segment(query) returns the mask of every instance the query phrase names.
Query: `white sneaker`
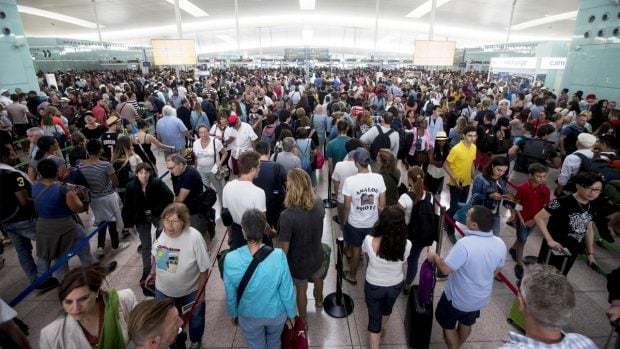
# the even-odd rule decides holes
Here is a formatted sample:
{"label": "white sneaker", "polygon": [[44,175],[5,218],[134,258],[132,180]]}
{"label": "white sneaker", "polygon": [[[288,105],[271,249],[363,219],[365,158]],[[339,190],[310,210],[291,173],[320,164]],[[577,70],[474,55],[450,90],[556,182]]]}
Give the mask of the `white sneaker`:
{"label": "white sneaker", "polygon": [[190,349],[199,349],[201,344],[200,342],[192,342],[190,346]]}
{"label": "white sneaker", "polygon": [[130,246],[130,243],[128,242],[121,242],[117,248],[113,248],[112,251],[113,254],[116,254],[121,251],[125,249]]}
{"label": "white sneaker", "polygon": [[98,247],[95,253],[96,258],[100,259],[103,258],[104,254],[104,249],[102,247]]}

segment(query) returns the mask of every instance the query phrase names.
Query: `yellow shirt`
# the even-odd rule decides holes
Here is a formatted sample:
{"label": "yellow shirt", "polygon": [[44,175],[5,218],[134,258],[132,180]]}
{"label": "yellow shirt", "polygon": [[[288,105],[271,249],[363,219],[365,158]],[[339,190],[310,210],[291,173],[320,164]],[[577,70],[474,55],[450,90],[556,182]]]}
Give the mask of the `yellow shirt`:
{"label": "yellow shirt", "polygon": [[[455,178],[462,180],[462,185],[465,186],[470,185],[472,181],[472,169],[473,163],[476,157],[476,145],[474,144],[468,147],[461,141],[451,149],[446,161],[448,161],[452,172]],[[450,185],[456,185],[455,181],[451,177],[450,181]]]}

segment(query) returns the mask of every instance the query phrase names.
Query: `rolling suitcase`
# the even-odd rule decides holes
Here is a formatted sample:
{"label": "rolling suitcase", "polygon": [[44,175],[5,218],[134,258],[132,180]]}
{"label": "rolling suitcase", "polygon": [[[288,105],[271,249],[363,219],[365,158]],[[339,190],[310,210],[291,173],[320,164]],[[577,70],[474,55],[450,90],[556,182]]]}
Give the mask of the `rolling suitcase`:
{"label": "rolling suitcase", "polygon": [[419,302],[419,290],[417,285],[413,285],[410,290],[407,302],[404,323],[407,342],[409,348],[420,349],[429,348],[433,321],[433,301],[426,303]]}

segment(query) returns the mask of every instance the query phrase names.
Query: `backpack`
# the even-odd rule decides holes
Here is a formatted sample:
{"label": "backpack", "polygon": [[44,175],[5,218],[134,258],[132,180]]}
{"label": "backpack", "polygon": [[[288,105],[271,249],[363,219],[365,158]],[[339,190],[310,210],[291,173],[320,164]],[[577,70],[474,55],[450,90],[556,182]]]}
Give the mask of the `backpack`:
{"label": "backpack", "polygon": [[407,194],[414,203],[411,211],[410,222],[408,228],[408,238],[415,244],[419,246],[430,246],[433,242],[437,240],[437,236],[439,224],[439,218],[436,214],[432,200],[432,193],[426,192],[425,199],[415,202],[415,198],[413,193],[409,192]]}
{"label": "backpack", "polygon": [[262,130],[261,140],[269,144],[271,150],[273,150],[275,143],[275,126],[267,126]]}
{"label": "backpack", "polygon": [[306,149],[302,150],[300,145],[298,144],[297,143],[297,148],[299,151],[299,157],[301,161],[301,168],[306,171],[308,172],[312,170],[311,160],[310,157],[312,149],[311,148],[311,139],[307,144]]}
{"label": "backpack", "polygon": [[119,160],[118,160],[113,163],[113,165],[118,181],[118,188],[126,188],[127,184],[135,177],[134,173],[131,171],[131,167],[129,161]]}
{"label": "backpack", "polygon": [[578,152],[573,154],[577,155],[581,159],[581,163],[580,167],[579,172],[594,172],[600,174],[603,178],[603,183],[605,184],[612,180],[618,179],[619,175],[618,171],[610,162],[605,159],[601,158],[597,153],[592,159],[588,159],[584,154]]}
{"label": "backpack", "polygon": [[521,149],[521,151],[516,159],[515,170],[520,171],[518,172],[528,173],[528,169],[530,164],[537,163],[545,164],[545,160],[548,156],[545,145],[546,145],[547,141],[537,138],[524,138]]}
{"label": "backpack", "polygon": [[414,137],[413,133],[409,132],[404,132],[406,131],[402,128],[398,130],[399,134],[399,150],[397,154],[397,159],[401,159],[402,160],[406,158],[413,142]]}
{"label": "backpack", "polygon": [[429,98],[429,100],[426,105],[424,110],[427,115],[431,115],[433,111],[434,106],[435,106],[433,102]]}
{"label": "backpack", "polygon": [[492,127],[484,128],[483,134],[477,145],[479,150],[483,153],[492,153],[497,146],[497,138],[494,131]]}
{"label": "backpack", "polygon": [[394,132],[392,128],[388,132],[384,133],[381,126],[377,125],[378,134],[372,142],[370,146],[370,155],[372,160],[376,160],[377,155],[380,149],[390,149],[391,147],[390,134]]}
{"label": "backpack", "polygon": [[[620,178],[620,175],[618,171],[610,162],[605,159],[601,158],[599,155],[595,155],[592,159],[587,158],[584,154],[575,151],[574,155],[578,156],[581,160],[581,164],[578,173],[587,172],[593,172],[598,174],[603,177],[603,185],[607,184],[609,181],[614,180]],[[569,179],[567,185],[562,189],[569,192],[576,192],[576,185],[574,182],[574,177]]]}

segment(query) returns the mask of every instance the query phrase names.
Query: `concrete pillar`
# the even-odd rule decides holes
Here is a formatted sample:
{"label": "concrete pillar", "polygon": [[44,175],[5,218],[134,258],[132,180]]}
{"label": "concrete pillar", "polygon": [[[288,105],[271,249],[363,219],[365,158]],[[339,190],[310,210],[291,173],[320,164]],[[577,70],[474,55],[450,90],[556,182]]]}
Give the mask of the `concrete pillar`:
{"label": "concrete pillar", "polygon": [[38,91],[39,87],[29,47],[24,32],[20,15],[17,9],[16,0],[0,0],[0,63],[0,88],[6,88],[13,92],[15,88],[19,88],[26,92],[31,90]]}

